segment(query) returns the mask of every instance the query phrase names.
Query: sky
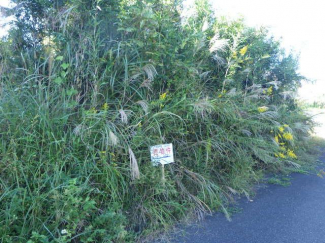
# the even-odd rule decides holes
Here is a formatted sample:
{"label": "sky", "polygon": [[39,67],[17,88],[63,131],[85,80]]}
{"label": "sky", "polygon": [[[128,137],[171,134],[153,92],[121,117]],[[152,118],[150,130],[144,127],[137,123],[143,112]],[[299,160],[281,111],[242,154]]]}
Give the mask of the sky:
{"label": "sky", "polygon": [[[6,24],[10,22],[13,18],[3,18],[0,14],[0,37],[4,36],[9,28],[8,24],[7,26]],[[9,0],[0,0],[0,6],[5,7],[10,7],[11,5]]]}
{"label": "sky", "polygon": [[[246,22],[250,26],[268,26],[272,34],[277,38],[282,38],[283,47],[289,50],[293,49],[295,52],[300,54],[300,73],[309,79],[315,81],[315,83],[305,83],[299,91],[299,95],[306,100],[311,101],[325,95],[325,15],[324,13],[325,7],[325,1],[319,0],[274,0],[270,1],[264,0],[210,0],[218,15],[226,15],[233,18],[240,17],[244,17]],[[9,6],[9,0],[0,0],[0,6]],[[0,35],[5,33],[0,21]],[[193,0],[186,0],[189,5]]]}
{"label": "sky", "polygon": [[[300,98],[311,102],[320,97],[325,95],[325,16],[324,12],[325,8],[325,1],[319,0],[274,0],[270,1],[264,0],[211,0],[212,5],[216,11],[217,15],[225,15],[233,18],[240,17],[244,17],[246,23],[250,26],[265,26],[269,27],[271,33],[277,38],[282,40],[282,46],[288,50],[293,50],[300,55],[300,73],[309,79],[315,81],[315,83],[304,83],[299,92]],[[187,0],[187,2],[192,2],[195,0]]]}

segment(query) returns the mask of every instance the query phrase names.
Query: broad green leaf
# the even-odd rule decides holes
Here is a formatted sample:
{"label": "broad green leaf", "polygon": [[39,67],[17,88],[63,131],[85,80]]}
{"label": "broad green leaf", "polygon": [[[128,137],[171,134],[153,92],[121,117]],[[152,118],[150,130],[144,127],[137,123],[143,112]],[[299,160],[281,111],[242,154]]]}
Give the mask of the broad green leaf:
{"label": "broad green leaf", "polygon": [[60,65],[62,66],[61,67],[65,70],[69,67],[69,64],[68,63],[64,63]]}
{"label": "broad green leaf", "polygon": [[58,77],[54,79],[54,83],[58,84],[59,85],[63,83],[63,79],[60,77]]}
{"label": "broad green leaf", "polygon": [[73,88],[71,88],[71,89],[66,91],[67,95],[70,96],[74,95],[78,93],[78,91]]}

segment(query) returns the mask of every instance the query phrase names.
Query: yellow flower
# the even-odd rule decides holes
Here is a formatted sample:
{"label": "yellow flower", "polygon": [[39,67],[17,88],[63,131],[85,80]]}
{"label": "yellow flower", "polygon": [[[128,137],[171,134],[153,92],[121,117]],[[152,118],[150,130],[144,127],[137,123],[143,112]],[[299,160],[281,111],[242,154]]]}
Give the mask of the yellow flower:
{"label": "yellow flower", "polygon": [[291,133],[286,132],[286,133],[283,134],[283,138],[289,141],[294,139],[293,138],[293,137]]}
{"label": "yellow flower", "polygon": [[258,107],[258,111],[261,113],[262,113],[268,110],[269,108],[265,106],[261,106],[263,107]]}
{"label": "yellow flower", "polygon": [[283,127],[288,128],[286,127],[290,127],[286,124],[284,124]]}
{"label": "yellow flower", "polygon": [[222,90],[220,94],[218,96],[219,98],[223,97],[224,93],[225,95],[227,91],[226,90]]}
{"label": "yellow flower", "polygon": [[278,142],[279,144],[279,138],[280,137],[276,136],[274,138],[277,144]]}
{"label": "yellow flower", "polygon": [[279,157],[280,156],[276,153],[275,152],[275,157]]}
{"label": "yellow flower", "polygon": [[90,113],[95,114],[97,113],[97,111],[93,106],[89,111]]}
{"label": "yellow flower", "polygon": [[246,53],[248,49],[248,46],[245,46],[239,51],[242,56],[244,56]]}
{"label": "yellow flower", "polygon": [[269,96],[272,95],[273,91],[273,86],[270,86],[267,90],[266,92],[268,96],[269,94]]}
{"label": "yellow flower", "polygon": [[167,92],[164,93],[160,95],[160,100],[165,100],[167,93]]}
{"label": "yellow flower", "polygon": [[104,103],[102,109],[105,111],[107,111],[109,107],[110,106],[106,103]]}
{"label": "yellow flower", "polygon": [[116,160],[116,155],[112,152],[110,153],[111,157],[111,159],[114,163]]}
{"label": "yellow flower", "polygon": [[284,131],[284,127],[280,126],[282,127],[279,127],[279,130],[282,134]]}
{"label": "yellow flower", "polygon": [[295,153],[291,150],[288,150],[287,153],[287,155],[291,158],[297,159],[297,157]]}
{"label": "yellow flower", "polygon": [[279,153],[279,157],[282,158],[286,158],[286,157],[283,153]]}

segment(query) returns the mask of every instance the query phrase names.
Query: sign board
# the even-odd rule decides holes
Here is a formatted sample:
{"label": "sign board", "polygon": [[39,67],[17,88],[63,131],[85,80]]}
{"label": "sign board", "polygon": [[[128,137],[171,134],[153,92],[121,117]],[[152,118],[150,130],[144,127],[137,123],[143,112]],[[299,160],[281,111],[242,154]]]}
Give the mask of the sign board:
{"label": "sign board", "polygon": [[150,147],[151,160],[155,166],[160,164],[164,165],[166,164],[173,163],[174,161],[173,148],[172,144],[160,144],[162,145],[157,145]]}

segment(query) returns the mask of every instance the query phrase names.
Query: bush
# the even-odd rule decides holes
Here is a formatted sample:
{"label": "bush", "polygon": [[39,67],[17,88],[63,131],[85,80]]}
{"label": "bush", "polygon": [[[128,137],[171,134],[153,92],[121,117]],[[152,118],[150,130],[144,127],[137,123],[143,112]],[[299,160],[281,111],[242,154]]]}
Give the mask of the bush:
{"label": "bush", "polygon": [[[2,242],[124,242],[133,241],[153,232],[166,229],[174,222],[192,214],[199,218],[213,210],[222,210],[227,215],[227,203],[237,194],[249,195],[252,184],[260,179],[264,171],[296,171],[306,163],[306,146],[313,123],[295,103],[294,94],[303,78],[297,72],[297,60],[292,54],[285,55],[278,42],[269,37],[266,29],[257,30],[246,27],[241,20],[230,22],[215,17],[204,0],[196,3],[196,15],[181,18],[178,1],[151,0],[128,2],[75,0],[71,1],[58,1],[53,6],[37,1],[25,2],[16,14],[16,27],[0,45],[4,52],[1,62],[0,131],[1,146],[0,171],[0,233]],[[163,143],[173,143],[176,163],[165,166],[164,172],[150,162],[149,146]],[[35,20],[50,24],[39,25]]]}

